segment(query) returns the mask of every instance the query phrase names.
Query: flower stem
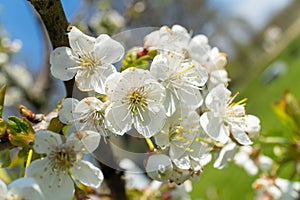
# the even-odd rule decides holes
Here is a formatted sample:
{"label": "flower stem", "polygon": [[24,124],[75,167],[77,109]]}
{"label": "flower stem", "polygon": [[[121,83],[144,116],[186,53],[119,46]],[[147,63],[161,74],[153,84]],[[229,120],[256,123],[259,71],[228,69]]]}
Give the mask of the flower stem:
{"label": "flower stem", "polygon": [[155,147],[153,143],[150,138],[145,138],[147,144],[149,148],[149,149],[151,152],[155,150]]}

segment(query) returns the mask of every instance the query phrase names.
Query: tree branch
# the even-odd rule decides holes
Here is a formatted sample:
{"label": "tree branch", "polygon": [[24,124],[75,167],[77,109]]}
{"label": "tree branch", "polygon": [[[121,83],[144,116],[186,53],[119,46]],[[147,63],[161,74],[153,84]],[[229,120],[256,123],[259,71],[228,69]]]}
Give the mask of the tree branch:
{"label": "tree branch", "polygon": [[[69,42],[68,40],[67,33],[70,25],[66,17],[61,3],[60,0],[28,0],[33,6],[34,8],[40,16],[46,28],[53,48],[55,48],[63,46],[69,46]],[[68,97],[72,97],[73,88],[74,84],[74,79],[72,79],[72,80],[64,82],[66,90],[66,96]]]}

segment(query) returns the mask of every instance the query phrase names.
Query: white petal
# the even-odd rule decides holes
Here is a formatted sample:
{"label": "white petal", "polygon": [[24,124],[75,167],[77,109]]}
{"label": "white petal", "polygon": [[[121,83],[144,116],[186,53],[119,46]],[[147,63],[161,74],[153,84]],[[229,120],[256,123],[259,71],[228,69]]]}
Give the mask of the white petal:
{"label": "white petal", "polygon": [[248,133],[251,138],[257,137],[259,133],[261,127],[260,126],[260,122],[259,118],[253,115],[246,115],[245,120],[246,127],[245,131]]}
{"label": "white petal", "polygon": [[94,50],[95,38],[93,37],[88,36],[81,32],[80,30],[73,26],[71,30],[68,34],[69,40],[70,45],[73,51],[77,53],[75,54],[81,55],[83,52],[84,50],[84,54],[92,52]]}
{"label": "white petal", "polygon": [[230,98],[231,92],[223,85],[225,84],[220,84],[215,87],[211,89],[211,90],[207,96],[205,100],[205,103],[207,107],[211,109],[215,109],[215,106],[219,107],[220,102],[221,103],[223,107],[222,108],[222,109],[226,109],[224,108],[226,104],[226,103]]}
{"label": "white petal", "polygon": [[185,105],[186,105],[190,106],[194,108],[198,108],[203,103],[203,99],[202,97],[199,89],[196,89],[185,85],[177,89],[177,93],[179,98],[179,101]]}
{"label": "white petal", "polygon": [[7,191],[7,187],[5,183],[0,179],[0,200],[1,198],[1,197],[6,195]]}
{"label": "white petal", "polygon": [[221,169],[225,168],[227,166],[227,162],[233,160],[235,153],[236,155],[237,150],[237,146],[236,144],[232,142],[224,146],[221,150],[219,154],[217,159],[215,161],[213,166],[215,167],[213,168]]}
{"label": "white petal", "polygon": [[78,89],[82,91],[92,91],[94,89],[92,81],[95,81],[94,79],[92,80],[91,76],[93,75],[93,72],[85,70],[79,70],[76,75],[75,78],[75,82]]}
{"label": "white petal", "polygon": [[102,182],[104,178],[101,170],[89,162],[80,160],[74,163],[74,166],[71,168],[72,174],[76,180],[87,186],[91,186],[96,188],[99,187]]}
{"label": "white petal", "polygon": [[245,131],[240,128],[241,127],[235,126],[230,126],[231,130],[231,132],[236,140],[241,144],[244,145],[248,145],[252,144],[252,142],[249,138]]}
{"label": "white petal", "polygon": [[220,53],[218,48],[214,47],[211,51],[210,54],[210,58],[214,65],[214,69],[223,69],[226,64],[227,64],[227,60],[225,55],[221,53]]}
{"label": "white petal", "polygon": [[59,119],[60,121],[66,124],[71,124],[74,120],[73,112],[75,108],[79,101],[77,99],[71,98],[67,98],[62,102],[61,106],[63,107],[58,111]]}
{"label": "white petal", "polygon": [[109,64],[114,63],[120,60],[124,54],[124,48],[120,43],[115,40],[114,40],[107,35],[106,34],[102,34],[96,39],[95,50],[95,56],[99,59],[100,59],[103,64]]}
{"label": "white petal", "polygon": [[223,84],[225,85],[227,84],[229,80],[227,71],[225,70],[214,70],[212,71],[211,71],[210,75],[209,84],[210,84],[209,86],[210,88],[215,86],[219,84]]}
{"label": "white petal", "polygon": [[124,104],[123,105],[117,104],[118,105],[112,104],[112,106],[111,107],[107,109],[107,112],[105,118],[108,129],[112,131],[114,133],[119,135],[123,135],[123,134],[131,129],[132,121],[131,116],[129,112],[130,112],[127,108],[128,106]]}
{"label": "white petal", "polygon": [[[100,134],[94,131],[78,131],[69,137],[72,138],[76,137],[78,139],[78,143],[80,141],[88,152],[91,153],[97,148],[100,142],[101,137]],[[82,149],[78,149],[78,145],[80,148],[80,144],[77,143],[77,146],[76,143],[74,140],[75,144],[74,146],[78,152],[79,151]]]}
{"label": "white petal", "polygon": [[166,98],[163,105],[164,105],[164,108],[166,112],[167,117],[168,116],[170,116],[174,114],[176,110],[176,107],[179,107],[180,105],[178,100],[172,92],[168,89],[166,89]]}
{"label": "white petal", "polygon": [[168,133],[163,133],[161,132],[159,133],[154,136],[155,142],[157,145],[163,148],[167,147],[168,145],[169,147],[169,137]]}
{"label": "white petal", "polygon": [[124,96],[120,95],[117,95],[120,93],[116,93],[116,88],[121,87],[119,84],[121,79],[123,78],[122,74],[118,72],[112,74],[108,77],[107,78],[105,82],[105,92],[109,100],[112,101],[120,99]]}
{"label": "white petal", "polygon": [[47,200],[53,199],[54,193],[55,195],[55,199],[59,199],[63,200],[67,199],[71,199],[73,198],[74,188],[73,182],[69,176],[69,175],[59,171],[55,172],[54,173],[50,167],[51,166],[48,159],[44,158],[43,160],[36,160],[32,162],[28,168],[27,167],[26,173],[28,177],[33,177],[38,183],[44,195]]}
{"label": "white petal", "polygon": [[168,77],[169,70],[170,70],[168,65],[168,61],[167,57],[166,57],[162,55],[156,55],[153,60],[150,67],[150,71],[151,75],[155,77],[158,80],[163,80],[163,81],[167,79]]}
{"label": "white petal", "polygon": [[52,150],[56,150],[55,149],[58,145],[62,144],[62,136],[57,133],[55,133],[51,131],[45,130],[39,130],[35,135],[34,148],[35,152],[41,154],[45,153],[47,154],[51,153]]}
{"label": "white petal", "polygon": [[9,187],[9,191],[8,195],[13,194],[11,195],[15,195],[21,199],[40,200],[44,199],[44,196],[39,186],[35,180],[35,179],[29,177],[27,178],[23,178],[17,179],[10,184]]}
{"label": "white petal", "polygon": [[213,139],[220,142],[225,144],[228,141],[229,137],[229,132],[223,123],[223,122],[220,118],[212,116],[215,115],[211,112],[205,112],[207,113],[203,113],[200,117],[200,122],[203,129],[206,133],[209,136]]}
{"label": "white petal", "polygon": [[211,47],[208,44],[208,38],[204,35],[195,35],[190,42],[189,47],[188,47],[191,58],[194,59],[199,62],[202,63],[206,61],[208,59]]}
{"label": "white petal", "polygon": [[102,67],[97,69],[93,75],[91,77],[92,80],[91,83],[94,90],[95,91],[101,94],[105,94],[105,84],[106,80],[111,74],[116,73],[116,70],[114,66],[112,65],[107,65],[106,67]]}
{"label": "white petal", "polygon": [[52,52],[50,56],[50,60],[51,68],[50,67],[51,73],[54,77],[64,81],[72,79],[75,75],[77,71],[76,69],[69,69],[76,66],[76,62],[72,58],[77,56],[75,55],[74,55],[71,49],[67,47],[58,47]]}
{"label": "white petal", "polygon": [[136,121],[134,124],[135,127],[138,132],[146,138],[146,137],[150,137],[156,134],[162,129],[165,122],[166,117],[164,109],[163,110],[162,106],[159,112],[154,112],[148,111],[145,113],[143,113],[144,119],[144,121]]}
{"label": "white petal", "polygon": [[149,157],[146,163],[146,164],[145,168],[147,173],[151,178],[155,180],[159,180],[163,181],[168,179],[168,177],[171,173],[173,168],[171,160],[167,155],[161,154],[154,154]]}

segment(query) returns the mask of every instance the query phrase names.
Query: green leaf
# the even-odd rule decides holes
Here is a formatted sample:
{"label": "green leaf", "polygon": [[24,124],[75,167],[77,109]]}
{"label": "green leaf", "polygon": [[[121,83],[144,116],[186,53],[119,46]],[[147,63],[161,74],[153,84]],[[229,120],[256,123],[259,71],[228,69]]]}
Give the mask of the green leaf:
{"label": "green leaf", "polygon": [[9,137],[8,137],[11,143],[16,146],[25,147],[30,147],[32,144],[34,140],[34,131],[29,122],[26,121],[21,119],[14,116],[10,116],[9,118],[8,116],[8,125],[7,130]]}
{"label": "green leaf", "polygon": [[29,124],[25,122],[21,119],[17,117],[13,116],[9,116],[11,117],[8,117],[8,122],[9,126],[13,129],[18,133],[25,132],[25,133],[27,132],[29,128]]}
{"label": "green leaf", "polygon": [[6,85],[3,85],[0,90],[0,117],[2,117],[3,108],[4,104],[4,101],[6,89]]}

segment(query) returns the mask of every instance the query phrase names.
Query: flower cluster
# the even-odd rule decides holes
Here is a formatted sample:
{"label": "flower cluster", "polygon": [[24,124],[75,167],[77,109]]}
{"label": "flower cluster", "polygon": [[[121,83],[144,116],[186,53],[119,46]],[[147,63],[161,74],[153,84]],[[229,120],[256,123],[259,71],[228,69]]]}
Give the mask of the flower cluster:
{"label": "flower cluster", "polygon": [[[232,96],[230,91],[227,87],[229,79],[225,67],[227,63],[226,54],[222,53],[215,47],[211,47],[206,36],[200,35],[192,36],[183,26],[175,25],[171,28],[165,26],[145,36],[143,47],[135,48],[126,55],[136,52],[137,59],[149,58],[148,54],[155,52],[154,56],[147,63],[146,67],[141,67],[134,64],[127,66],[122,66],[119,72],[113,64],[119,61],[125,53],[122,44],[103,34],[96,38],[91,37],[84,34],[74,27],[68,32],[70,47],[61,47],[54,50],[51,55],[51,71],[53,76],[64,81],[75,77],[77,89],[87,92],[88,96],[80,100],[73,98],[65,99],[59,112],[60,121],[70,125],[69,132],[79,132],[94,138],[91,142],[95,147],[101,138],[113,134],[121,136],[133,129],[142,137],[151,142],[155,142],[155,148],[147,159],[145,168],[151,178],[162,181],[173,181],[179,185],[187,180],[197,180],[202,171],[205,160],[213,146],[217,144],[225,145],[230,142],[236,143],[240,145],[248,145],[252,143],[250,139],[256,135],[260,129],[259,119],[252,115],[247,115],[245,111],[245,100],[234,102],[236,95]],[[94,150],[83,142],[89,153]]]}

